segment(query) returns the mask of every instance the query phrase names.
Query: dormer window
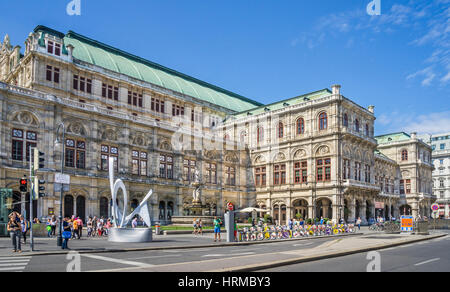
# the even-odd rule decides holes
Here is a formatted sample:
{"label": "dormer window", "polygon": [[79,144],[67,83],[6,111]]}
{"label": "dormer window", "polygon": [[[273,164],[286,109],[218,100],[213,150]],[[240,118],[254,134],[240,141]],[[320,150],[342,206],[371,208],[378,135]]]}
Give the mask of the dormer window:
{"label": "dormer window", "polygon": [[47,52],[54,55],[59,56],[61,55],[61,45],[60,43],[56,43],[52,41],[49,40],[48,43],[47,48]]}

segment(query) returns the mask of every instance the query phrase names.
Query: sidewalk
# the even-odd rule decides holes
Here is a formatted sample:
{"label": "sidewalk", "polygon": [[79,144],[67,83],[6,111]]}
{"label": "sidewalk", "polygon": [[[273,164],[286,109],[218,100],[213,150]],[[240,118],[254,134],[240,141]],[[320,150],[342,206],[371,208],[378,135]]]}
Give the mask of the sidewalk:
{"label": "sidewalk", "polygon": [[439,238],[447,235],[442,233],[434,233],[430,235],[407,235],[375,233],[360,236],[340,237],[313,248],[301,248],[290,251],[277,252],[227,258],[162,265],[157,265],[153,267],[137,268],[137,267],[97,271],[104,272],[118,271],[125,272],[189,272],[193,271],[200,272],[249,272],[305,262],[348,255],[376,250],[428,240]]}
{"label": "sidewalk", "polygon": [[[85,237],[80,240],[76,239],[69,240],[68,246],[71,250],[63,250],[56,245],[58,239],[54,238],[34,238],[34,252],[31,252],[29,237],[27,240],[27,244],[22,246],[22,253],[13,253],[12,248],[11,239],[7,238],[0,238],[0,256],[32,256],[59,254],[64,254],[70,251],[76,251],[80,253],[94,253],[117,252],[134,251],[151,250],[174,249],[178,249],[199,248],[244,245],[263,244],[267,244],[285,241],[312,240],[324,237],[312,237],[295,239],[267,241],[245,242],[241,242],[227,243],[225,239],[225,234],[222,234],[222,242],[214,242],[214,234],[205,234],[201,236],[190,235],[153,235],[153,241],[149,243],[119,243],[109,242],[106,237],[102,238],[87,238]],[[332,236],[337,238],[340,237],[357,236],[363,234],[348,234],[344,235]],[[330,236],[326,236],[328,239]]]}

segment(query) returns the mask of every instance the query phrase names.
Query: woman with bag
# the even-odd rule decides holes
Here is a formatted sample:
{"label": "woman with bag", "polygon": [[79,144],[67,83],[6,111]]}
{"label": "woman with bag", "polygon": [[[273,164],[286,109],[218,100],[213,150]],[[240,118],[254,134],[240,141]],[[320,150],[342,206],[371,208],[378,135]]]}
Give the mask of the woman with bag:
{"label": "woman with bag", "polygon": [[12,244],[14,249],[13,252],[17,252],[21,253],[21,226],[20,222],[16,222],[16,217],[12,216],[11,216],[9,221],[7,225],[7,230],[10,234],[10,236],[12,240]]}
{"label": "woman with bag", "polygon": [[63,238],[62,249],[68,249],[68,241],[72,236],[71,228],[69,222],[69,218],[65,217],[63,221],[63,231],[64,229],[62,236]]}

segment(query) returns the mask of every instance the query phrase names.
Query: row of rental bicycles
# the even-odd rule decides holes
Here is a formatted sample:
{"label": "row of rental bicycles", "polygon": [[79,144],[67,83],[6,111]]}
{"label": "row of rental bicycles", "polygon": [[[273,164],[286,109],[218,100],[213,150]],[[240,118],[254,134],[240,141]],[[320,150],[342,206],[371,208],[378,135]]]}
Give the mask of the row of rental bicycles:
{"label": "row of rental bicycles", "polygon": [[336,225],[304,225],[306,226],[297,225],[293,226],[292,230],[285,226],[277,226],[249,227],[251,228],[246,227],[239,231],[238,236],[239,241],[252,241],[275,240],[307,237],[322,236],[328,236],[352,233],[356,232],[354,224],[340,224]]}

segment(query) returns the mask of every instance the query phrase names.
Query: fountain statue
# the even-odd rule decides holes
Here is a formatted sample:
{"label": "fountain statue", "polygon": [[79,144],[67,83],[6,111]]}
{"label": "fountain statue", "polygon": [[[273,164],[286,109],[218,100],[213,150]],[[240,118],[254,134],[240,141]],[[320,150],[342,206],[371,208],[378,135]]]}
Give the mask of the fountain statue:
{"label": "fountain statue", "polygon": [[[114,183],[114,160],[111,156],[109,159],[109,178],[113,204],[112,210],[114,226],[110,230],[108,237],[108,241],[117,242],[152,242],[152,237],[151,220],[147,202],[151,197],[153,193],[151,189],[139,205],[131,214],[127,215],[128,199],[127,191],[122,180],[118,178]],[[136,215],[139,215],[144,221],[148,228],[127,228],[127,226]],[[117,195],[120,188],[123,193],[123,211],[119,208],[117,200]]]}

